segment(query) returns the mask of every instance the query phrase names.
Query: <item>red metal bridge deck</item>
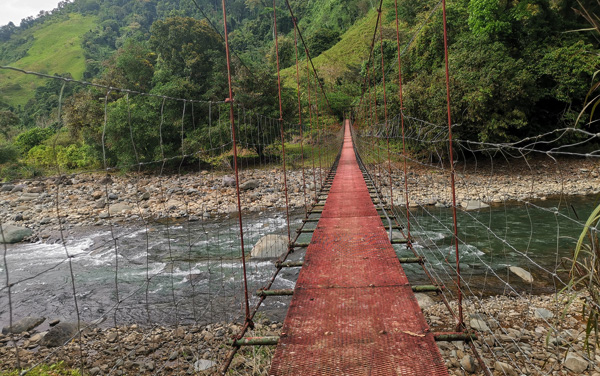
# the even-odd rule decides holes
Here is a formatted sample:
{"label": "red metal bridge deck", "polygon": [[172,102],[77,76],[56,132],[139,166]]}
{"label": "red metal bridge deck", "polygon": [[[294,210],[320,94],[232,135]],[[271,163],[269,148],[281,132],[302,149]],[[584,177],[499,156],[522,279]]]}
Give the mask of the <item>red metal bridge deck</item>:
{"label": "red metal bridge deck", "polygon": [[386,230],[372,201],[355,156],[348,122],[346,122],[344,143],[336,174],[321,216],[307,251],[269,374],[302,376],[309,375],[448,375],[445,364],[387,235]]}

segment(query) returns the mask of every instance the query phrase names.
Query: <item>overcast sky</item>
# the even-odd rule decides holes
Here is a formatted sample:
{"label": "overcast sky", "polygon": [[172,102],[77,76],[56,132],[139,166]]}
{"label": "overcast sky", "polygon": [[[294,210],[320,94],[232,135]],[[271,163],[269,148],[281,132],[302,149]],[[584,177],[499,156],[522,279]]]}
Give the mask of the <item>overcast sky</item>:
{"label": "overcast sky", "polygon": [[0,26],[7,25],[11,20],[17,27],[20,23],[21,19],[31,16],[36,16],[39,12],[41,10],[49,11],[57,7],[60,0],[1,0],[2,5],[0,5]]}

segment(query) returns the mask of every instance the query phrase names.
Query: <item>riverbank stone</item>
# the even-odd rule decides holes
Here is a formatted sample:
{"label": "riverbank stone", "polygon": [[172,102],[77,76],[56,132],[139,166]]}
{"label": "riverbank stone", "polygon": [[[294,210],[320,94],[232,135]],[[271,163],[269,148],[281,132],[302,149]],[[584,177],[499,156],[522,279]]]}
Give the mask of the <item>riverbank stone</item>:
{"label": "riverbank stone", "polygon": [[465,355],[460,361],[460,365],[469,373],[476,373],[478,368],[478,364],[477,363],[473,357],[469,355]]}
{"label": "riverbank stone", "polygon": [[483,332],[487,332],[491,330],[490,329],[486,322],[484,320],[477,318],[472,318],[469,323],[471,328],[475,330]]}
{"label": "riverbank stone", "polygon": [[1,333],[5,335],[10,333],[17,334],[31,330],[43,323],[47,319],[43,317],[25,317],[12,325],[12,327],[4,327]]}
{"label": "riverbank stone", "polygon": [[505,375],[512,376],[517,376],[519,375],[514,368],[510,365],[506,363],[498,361],[497,360],[494,364],[494,369],[499,372],[500,372]]}
{"label": "riverbank stone", "polygon": [[421,309],[427,308],[435,304],[434,300],[432,298],[425,294],[421,293],[417,293],[416,292],[415,297]]}
{"label": "riverbank stone", "polygon": [[76,335],[78,331],[77,323],[62,322],[50,328],[48,332],[40,342],[40,346],[53,347],[57,347],[61,346],[72,339]]}
{"label": "riverbank stone", "polygon": [[235,187],[235,178],[230,176],[224,176],[222,179],[222,185],[225,187]]}
{"label": "riverbank stone", "polygon": [[550,311],[548,309],[542,308],[536,308],[534,312],[534,316],[535,318],[544,319],[550,319],[554,317],[554,314]]}
{"label": "riverbank stone", "polygon": [[32,235],[33,231],[30,229],[25,227],[21,227],[10,225],[2,225],[2,232],[3,232],[0,236],[0,243],[6,243],[10,244],[17,243],[22,241],[26,238]]}
{"label": "riverbank stone", "polygon": [[585,371],[588,367],[588,363],[586,360],[579,356],[574,354],[569,354],[566,358],[564,364],[564,366],[576,374],[580,374]]}
{"label": "riverbank stone", "polygon": [[251,179],[253,180],[249,180],[240,185],[240,189],[243,190],[250,190],[258,188],[260,185],[259,181],[257,180]]}
{"label": "riverbank stone", "polygon": [[487,208],[489,207],[489,205],[480,201],[476,200],[468,200],[461,203],[462,208],[467,211],[476,210]]}
{"label": "riverbank stone", "polygon": [[510,266],[509,269],[512,273],[516,275],[524,281],[528,283],[532,283],[534,281],[532,275],[527,271],[522,268],[515,266]]}
{"label": "riverbank stone", "polygon": [[288,241],[287,237],[282,235],[269,234],[262,237],[255,245],[251,251],[251,258],[277,258],[283,255],[287,252],[288,248]]}
{"label": "riverbank stone", "polygon": [[199,359],[201,360],[197,360],[194,364],[194,368],[195,372],[199,372],[211,369],[217,365],[217,363],[213,361],[205,359]]}
{"label": "riverbank stone", "polygon": [[130,211],[131,209],[132,208],[128,205],[124,203],[117,203],[109,206],[109,213],[112,215],[119,214],[123,212],[124,211]]}

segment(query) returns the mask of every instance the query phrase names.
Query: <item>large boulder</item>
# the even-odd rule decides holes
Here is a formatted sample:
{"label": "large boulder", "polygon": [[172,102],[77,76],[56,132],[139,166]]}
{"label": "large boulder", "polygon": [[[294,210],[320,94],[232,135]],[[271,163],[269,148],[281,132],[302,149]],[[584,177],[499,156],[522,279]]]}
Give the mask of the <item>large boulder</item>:
{"label": "large boulder", "polygon": [[119,214],[123,212],[127,212],[131,211],[131,207],[128,205],[124,203],[117,203],[109,206],[109,212],[112,216],[113,215]]}
{"label": "large boulder", "polygon": [[222,185],[226,187],[235,187],[235,178],[230,176],[224,176],[222,179]]}
{"label": "large boulder", "polygon": [[288,240],[287,236],[279,235],[269,234],[264,236],[256,243],[251,252],[251,257],[256,258],[278,258],[283,255],[287,253],[288,249]]}
{"label": "large boulder", "polygon": [[461,203],[462,208],[467,211],[476,210],[487,208],[489,207],[489,205],[480,201],[476,200],[468,200],[466,201]]}
{"label": "large boulder", "polygon": [[31,236],[33,232],[32,230],[28,228],[15,226],[11,225],[2,225],[2,234],[0,234],[0,243],[9,243],[9,244],[21,242],[27,237]]}
{"label": "large boulder", "polygon": [[53,347],[58,347],[63,345],[67,342],[71,340],[78,332],[78,327],[77,323],[60,322],[60,323],[51,328],[40,342],[40,346]]}
{"label": "large boulder", "polygon": [[5,335],[10,333],[17,334],[31,330],[43,323],[46,319],[42,317],[26,317],[14,323],[11,327],[4,327],[1,333]]}
{"label": "large boulder", "polygon": [[520,278],[524,281],[528,283],[532,283],[534,281],[532,275],[527,271],[522,268],[515,266],[511,266],[510,265],[509,270]]}
{"label": "large boulder", "polygon": [[240,185],[240,189],[243,190],[251,190],[259,187],[260,185],[259,181],[257,180],[252,179],[245,182]]}
{"label": "large boulder", "polygon": [[421,309],[424,309],[433,306],[435,303],[433,299],[426,294],[421,293],[417,293],[416,292],[415,297]]}

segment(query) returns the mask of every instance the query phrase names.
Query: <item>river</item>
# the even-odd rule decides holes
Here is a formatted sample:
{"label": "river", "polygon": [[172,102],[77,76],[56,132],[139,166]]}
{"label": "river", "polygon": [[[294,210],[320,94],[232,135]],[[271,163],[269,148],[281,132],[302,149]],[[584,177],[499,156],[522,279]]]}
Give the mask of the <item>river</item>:
{"label": "river", "polygon": [[[66,245],[41,243],[9,245],[7,249],[8,276],[10,281],[13,319],[34,315],[69,320],[76,320],[71,269],[75,280],[74,288],[81,320],[88,322],[104,317],[106,325],[138,323],[145,324],[203,323],[238,320],[243,316],[243,300],[241,256],[237,218],[221,218],[194,222],[180,221],[158,224],[133,224],[109,227],[77,229],[64,235]],[[464,288],[475,294],[493,294],[513,291],[546,292],[560,288],[560,279],[551,277],[554,272],[564,281],[564,273],[560,273],[562,258],[570,255],[584,223],[596,204],[596,197],[578,196],[565,199],[554,198],[529,204],[515,203],[496,205],[482,210],[458,213],[459,237],[464,243],[459,248]],[[449,208],[428,207],[412,209],[411,232],[415,240],[415,249],[426,257],[428,267],[434,277],[449,285],[454,277],[454,252],[452,246],[452,213]],[[273,211],[243,217],[246,252],[265,234],[287,235],[285,212]],[[270,279],[275,269],[271,260],[251,260],[246,264],[251,305],[257,303],[254,293]],[[262,311],[273,320],[283,320],[290,298],[268,298]],[[7,326],[9,321],[9,306],[5,266],[0,264],[0,277],[3,286],[0,292],[0,326]],[[293,288],[299,268],[283,269],[272,288]],[[512,264],[530,271],[536,281],[531,284],[525,283],[507,270]],[[427,282],[418,265],[404,265],[410,281],[415,284]],[[294,212],[291,217],[291,236],[301,224],[302,213]],[[396,245],[397,253],[402,256],[409,255],[403,245]],[[303,251],[296,251],[290,258],[298,260],[303,257]],[[309,241],[310,235],[302,235],[300,241]]]}

